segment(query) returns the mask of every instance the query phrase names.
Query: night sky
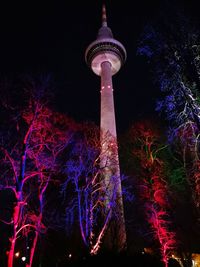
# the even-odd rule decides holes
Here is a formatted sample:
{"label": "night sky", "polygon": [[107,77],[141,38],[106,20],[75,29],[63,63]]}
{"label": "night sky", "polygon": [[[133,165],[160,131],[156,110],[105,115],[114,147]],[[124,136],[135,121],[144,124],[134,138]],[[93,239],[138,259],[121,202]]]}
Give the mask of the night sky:
{"label": "night sky", "polygon": [[[25,2],[17,1],[6,1],[6,5],[0,7],[0,77],[19,75],[23,73],[37,74],[50,73],[55,81],[55,91],[56,95],[54,99],[55,104],[58,110],[64,112],[79,121],[84,120],[93,120],[99,124],[100,102],[100,95],[99,90],[100,84],[100,80],[86,65],[84,59],[84,53],[87,45],[95,39],[98,30],[101,24],[101,11],[102,1],[98,0],[94,1],[70,1],[66,0],[54,1],[36,1],[30,0]],[[120,1],[105,1],[107,8],[108,24],[111,28],[115,38],[121,42],[126,48],[128,57],[126,63],[113,80],[115,99],[117,127],[119,132],[124,131],[134,121],[148,116],[154,114],[155,105],[155,101],[159,94],[158,89],[153,85],[149,68],[144,59],[136,55],[139,38],[145,25],[153,20],[158,16],[164,1],[159,0],[149,1],[142,0],[138,1]],[[191,16],[195,14],[198,1],[179,1],[183,7]],[[178,1],[170,1],[175,4]]]}
{"label": "night sky", "polygon": [[[89,69],[85,62],[84,56],[87,46],[96,39],[97,32],[101,25],[101,11],[103,0],[52,0],[48,1],[42,0],[12,1],[6,0],[4,5],[0,4],[0,79],[24,76],[21,74],[29,74],[34,76],[44,74],[52,74],[55,96],[53,100],[56,110],[65,113],[77,121],[91,120],[99,125],[100,109],[100,78]],[[147,118],[159,117],[155,110],[155,102],[160,97],[160,92],[153,82],[151,70],[145,59],[137,55],[138,44],[145,25],[157,20],[163,10],[164,2],[172,3],[173,8],[182,8],[190,19],[198,18],[199,12],[198,4],[199,0],[111,0],[104,0],[107,9],[108,25],[112,30],[114,37],[124,45],[127,51],[127,62],[113,78],[117,128],[118,133],[123,133],[130,127],[133,122]],[[8,196],[2,194],[0,203],[8,202]],[[187,219],[190,220],[190,216],[183,219],[187,229]],[[62,239],[64,235],[55,237],[51,239]]]}

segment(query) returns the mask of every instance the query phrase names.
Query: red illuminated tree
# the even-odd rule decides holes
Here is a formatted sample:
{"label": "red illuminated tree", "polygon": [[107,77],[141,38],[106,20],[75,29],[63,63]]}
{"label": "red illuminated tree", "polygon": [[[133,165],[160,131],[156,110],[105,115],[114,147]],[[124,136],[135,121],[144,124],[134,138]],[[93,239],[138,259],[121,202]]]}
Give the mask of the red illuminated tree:
{"label": "red illuminated tree", "polygon": [[[14,259],[16,245],[18,239],[26,238],[28,240],[30,254],[26,264],[27,267],[31,267],[33,262],[33,258],[37,243],[39,234],[45,231],[46,227],[43,222],[43,212],[47,200],[46,191],[49,184],[58,182],[58,178],[55,179],[57,173],[59,173],[59,159],[62,153],[70,142],[75,128],[75,123],[65,116],[54,112],[46,107],[46,102],[45,98],[37,84],[32,83],[29,86],[29,95],[26,100],[24,105],[14,109],[10,106],[4,105],[4,109],[8,112],[9,107],[10,115],[13,125],[9,126],[7,120],[2,131],[1,154],[1,190],[11,190],[14,196],[13,211],[11,218],[2,221],[8,224],[12,225],[12,234],[10,238],[10,247],[8,251],[8,267],[12,267]],[[47,84],[43,84],[44,90]]]}
{"label": "red illuminated tree", "polygon": [[143,203],[146,218],[149,224],[152,229],[155,240],[159,242],[162,258],[166,267],[168,266],[168,259],[171,254],[177,247],[177,238],[172,219],[171,212],[170,193],[167,178],[165,174],[165,168],[164,163],[159,153],[166,147],[160,143],[159,132],[152,129],[152,123],[146,121],[143,123],[138,123],[133,125],[129,133],[129,138],[133,141],[132,155],[137,161],[140,167],[138,173],[136,171],[135,175],[139,178],[138,186],[139,196]]}

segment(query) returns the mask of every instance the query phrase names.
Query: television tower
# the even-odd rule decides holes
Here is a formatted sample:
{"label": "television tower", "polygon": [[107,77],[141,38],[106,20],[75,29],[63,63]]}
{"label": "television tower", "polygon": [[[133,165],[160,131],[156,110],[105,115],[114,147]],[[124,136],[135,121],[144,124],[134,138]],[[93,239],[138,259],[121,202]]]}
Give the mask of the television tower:
{"label": "television tower", "polygon": [[104,4],[103,6],[102,11],[102,25],[98,32],[97,39],[88,46],[85,53],[85,59],[87,64],[96,75],[100,76],[101,80],[101,108],[100,123],[101,135],[100,137],[101,145],[100,166],[102,170],[101,178],[102,182],[105,210],[110,213],[110,221],[106,230],[103,241],[103,245],[104,249],[122,251],[126,246],[126,236],[124,214],[122,193],[117,141],[116,125],[115,118],[115,113],[113,93],[112,76],[117,73],[125,62],[126,58],[126,51],[124,47],[120,42],[113,38],[112,30],[107,25],[106,9]]}

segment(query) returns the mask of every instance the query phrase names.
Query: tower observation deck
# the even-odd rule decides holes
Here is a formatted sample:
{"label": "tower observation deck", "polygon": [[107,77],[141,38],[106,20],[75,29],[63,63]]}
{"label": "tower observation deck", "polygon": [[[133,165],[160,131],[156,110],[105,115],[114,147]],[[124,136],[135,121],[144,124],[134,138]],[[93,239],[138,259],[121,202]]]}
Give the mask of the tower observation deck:
{"label": "tower observation deck", "polygon": [[101,133],[100,137],[101,145],[100,166],[102,171],[101,176],[102,193],[104,197],[104,203],[105,213],[107,211],[111,212],[110,220],[104,236],[103,245],[106,249],[121,251],[126,247],[126,236],[123,203],[118,153],[117,138],[115,117],[115,113],[113,91],[112,76],[118,72],[126,60],[126,51],[124,47],[120,42],[113,38],[112,30],[107,26],[107,21],[105,5],[103,5],[102,12],[102,25],[98,32],[96,40],[91,43],[87,48],[85,54],[85,60],[88,65],[96,75],[100,76],[101,80],[101,104],[100,127]]}
{"label": "tower observation deck", "polygon": [[126,51],[124,47],[120,42],[113,38],[113,35],[111,29],[107,26],[107,22],[105,6],[103,6],[102,13],[102,26],[99,30],[98,32],[97,39],[90,44],[86,50],[85,57],[86,62],[91,69],[92,69],[94,73],[100,76],[101,76],[102,68],[101,64],[106,61],[110,63],[111,67],[111,74],[113,75],[118,72],[122,65],[125,63],[126,59]]}

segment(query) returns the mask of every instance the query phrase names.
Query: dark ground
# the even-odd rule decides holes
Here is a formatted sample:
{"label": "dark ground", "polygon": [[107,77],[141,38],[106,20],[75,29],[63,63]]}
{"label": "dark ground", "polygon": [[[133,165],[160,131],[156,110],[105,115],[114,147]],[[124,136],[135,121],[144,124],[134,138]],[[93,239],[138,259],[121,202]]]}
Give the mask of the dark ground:
{"label": "dark ground", "polygon": [[[106,266],[112,267],[116,266],[123,267],[164,267],[164,265],[156,256],[152,256],[147,254],[138,253],[133,256],[105,254],[91,257],[86,257],[81,260],[74,261],[72,260],[62,265],[59,265],[59,267],[65,267],[67,266],[72,267],[76,266],[87,267],[95,267],[99,266],[104,267],[108,267]],[[169,267],[180,267],[179,263],[176,260],[170,259],[169,263]]]}

